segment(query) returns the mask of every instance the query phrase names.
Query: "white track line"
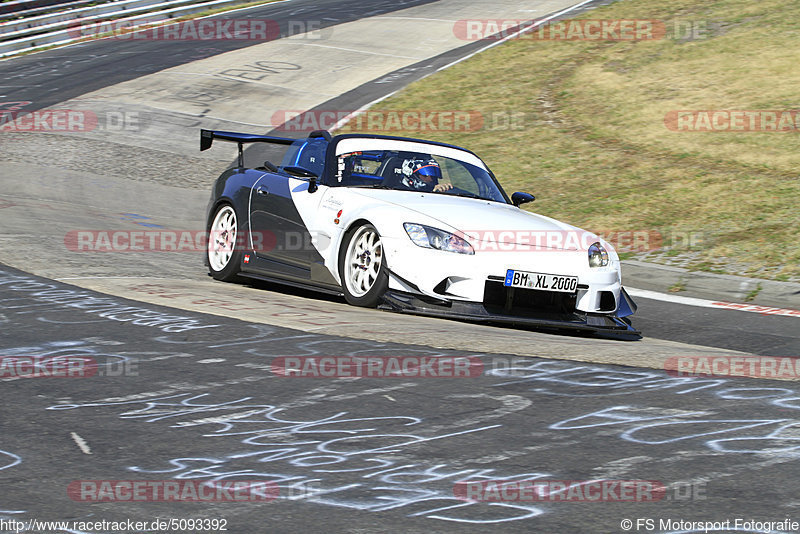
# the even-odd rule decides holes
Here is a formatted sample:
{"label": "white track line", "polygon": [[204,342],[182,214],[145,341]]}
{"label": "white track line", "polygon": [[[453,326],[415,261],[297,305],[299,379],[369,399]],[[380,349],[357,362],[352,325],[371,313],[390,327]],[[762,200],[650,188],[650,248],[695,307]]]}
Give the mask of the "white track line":
{"label": "white track line", "polygon": [[653,291],[627,287],[625,289],[631,296],[698,307],[721,309],[759,313],[765,315],[774,315],[800,317],[800,310],[789,309],[766,306],[761,306],[754,304],[738,303],[734,303],[723,301],[718,301],[661,293]]}
{"label": "white track line", "polygon": [[343,118],[338,121],[329,131],[336,131],[352,120],[355,117],[363,113],[373,106],[379,103],[384,100],[389,98],[398,92],[399,91],[394,91],[377,99],[362,107],[357,110],[352,112]]}
{"label": "white track line", "polygon": [[53,279],[56,281],[74,280],[103,279],[125,279],[142,280],[146,279],[151,280],[183,280],[178,278],[162,277],[134,276],[85,276],[81,277],[66,277]]}
{"label": "white track line", "polygon": [[70,435],[80,449],[84,454],[91,455],[92,453],[86,441],[80,436],[74,432],[70,432]]}
{"label": "white track line", "polygon": [[[454,61],[436,70],[435,72],[441,71],[511,39],[525,32],[530,31],[542,24],[556,17],[577,9],[595,0],[585,0],[577,4],[540,20],[536,20],[535,23],[520,30],[500,40],[494,42],[476,51]],[[329,131],[335,131],[339,129],[355,117],[363,113],[376,104],[394,95],[394,92],[374,100],[351,113],[336,123]],[[427,75],[420,78],[424,79]]]}
{"label": "white track line", "polygon": [[512,34],[490,44],[474,52],[456,60],[438,69],[437,72],[441,71],[470,58],[493,47],[515,38],[523,33],[528,32],[545,23],[557,17],[575,10],[595,0],[584,0],[584,1],[542,19],[536,19],[533,25],[525,27]]}
{"label": "white track line", "polygon": [[[396,55],[398,54],[383,53],[366,50],[361,50],[336,46],[332,45],[327,45],[315,43],[309,43],[288,42],[280,44],[286,44],[294,46],[298,45],[332,49],[360,54],[364,54],[381,56],[395,58],[414,60],[418,62],[427,59],[423,57]],[[211,76],[217,76],[215,74]]]}

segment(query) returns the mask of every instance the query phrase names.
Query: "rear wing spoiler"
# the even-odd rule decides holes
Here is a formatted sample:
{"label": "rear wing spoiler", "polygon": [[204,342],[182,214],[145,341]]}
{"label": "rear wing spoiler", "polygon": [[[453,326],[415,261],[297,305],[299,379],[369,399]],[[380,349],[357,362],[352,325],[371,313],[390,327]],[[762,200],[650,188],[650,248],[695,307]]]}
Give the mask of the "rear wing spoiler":
{"label": "rear wing spoiler", "polygon": [[216,139],[238,143],[238,164],[239,168],[244,168],[243,151],[243,143],[263,142],[287,145],[294,143],[297,139],[241,133],[222,131],[216,131],[201,129],[200,134],[200,151],[209,150],[215,138]]}

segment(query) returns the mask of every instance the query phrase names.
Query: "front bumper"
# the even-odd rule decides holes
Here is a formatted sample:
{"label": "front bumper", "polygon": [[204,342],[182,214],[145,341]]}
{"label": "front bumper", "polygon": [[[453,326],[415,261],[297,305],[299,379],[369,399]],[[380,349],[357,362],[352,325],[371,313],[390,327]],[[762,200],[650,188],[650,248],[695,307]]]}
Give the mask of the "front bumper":
{"label": "front bumper", "polygon": [[618,314],[600,314],[588,313],[577,310],[557,309],[538,310],[531,308],[523,310],[506,305],[501,307],[480,302],[450,301],[443,299],[436,299],[395,290],[389,290],[384,296],[381,308],[396,311],[428,316],[449,318],[486,323],[497,323],[560,329],[567,329],[599,333],[613,333],[631,335],[640,335],[639,331],[633,328],[625,317],[634,314],[636,305],[624,289],[620,287]]}
{"label": "front bumper", "polygon": [[[384,238],[384,248],[387,254],[390,276],[389,289],[395,293],[416,295],[421,302],[444,303],[447,310],[466,308],[466,315],[478,316],[542,318],[542,314],[559,316],[559,320],[588,322],[593,325],[599,321],[585,317],[605,317],[620,319],[632,314],[635,307],[627,294],[623,299],[619,261],[614,259],[605,267],[592,268],[588,264],[586,251],[536,249],[531,247],[515,246],[513,250],[477,251],[473,256],[423,248],[411,244],[409,239]],[[517,289],[516,295],[502,284],[508,269],[536,273],[573,276],[578,278],[577,292],[573,294]],[[482,304],[483,311],[474,309],[474,303]],[[395,302],[395,308],[406,307]]]}

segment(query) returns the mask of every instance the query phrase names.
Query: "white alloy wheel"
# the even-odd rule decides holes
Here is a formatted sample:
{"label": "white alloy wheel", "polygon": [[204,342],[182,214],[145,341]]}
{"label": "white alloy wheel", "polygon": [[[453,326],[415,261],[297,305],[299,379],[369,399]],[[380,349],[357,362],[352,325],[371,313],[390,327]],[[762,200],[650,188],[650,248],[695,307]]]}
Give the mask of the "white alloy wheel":
{"label": "white alloy wheel", "polygon": [[366,224],[358,229],[350,241],[345,255],[344,276],[344,281],[350,294],[356,298],[365,296],[375,285],[380,273],[383,262],[383,249],[380,236],[374,227]]}
{"label": "white alloy wheel", "polygon": [[208,240],[208,258],[210,267],[214,271],[219,272],[227,267],[234,253],[237,234],[237,221],[235,212],[231,206],[225,205],[218,210],[210,229],[210,234]]}

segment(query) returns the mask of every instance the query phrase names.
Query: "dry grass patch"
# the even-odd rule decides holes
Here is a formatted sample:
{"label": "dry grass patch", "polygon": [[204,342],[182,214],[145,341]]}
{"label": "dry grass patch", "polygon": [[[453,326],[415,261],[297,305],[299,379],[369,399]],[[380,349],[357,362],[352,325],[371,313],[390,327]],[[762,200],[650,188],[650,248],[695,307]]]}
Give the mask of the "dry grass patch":
{"label": "dry grass patch", "polygon": [[[795,205],[800,193],[800,133],[738,132],[675,132],[666,127],[664,117],[673,110],[800,110],[800,76],[796,52],[800,47],[800,4],[792,0],[622,0],[585,15],[591,19],[655,19],[665,21],[669,39],[635,42],[550,42],[518,40],[501,45],[414,84],[378,106],[382,110],[478,110],[486,120],[485,128],[472,132],[390,132],[460,144],[478,153],[490,166],[508,191],[528,190],[538,197],[529,209],[593,230],[659,230],[667,239],[682,232],[695,232],[695,247],[665,248],[637,256],[643,259],[709,270],[785,280],[800,280],[800,246],[796,234],[800,224],[800,212]],[[491,117],[498,113],[522,116],[521,129],[493,128]],[[700,32],[692,38],[675,39],[674,28],[684,30],[693,24]]]}

